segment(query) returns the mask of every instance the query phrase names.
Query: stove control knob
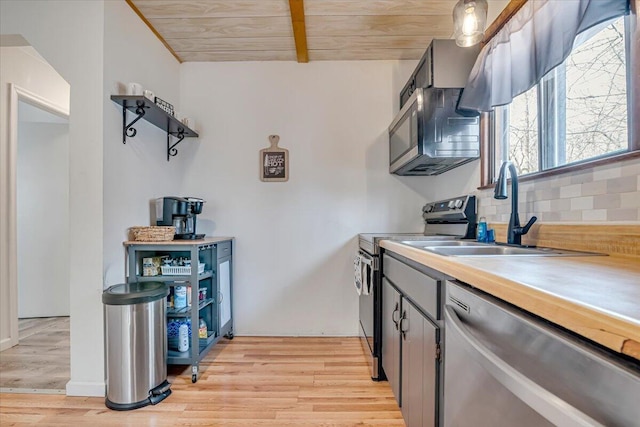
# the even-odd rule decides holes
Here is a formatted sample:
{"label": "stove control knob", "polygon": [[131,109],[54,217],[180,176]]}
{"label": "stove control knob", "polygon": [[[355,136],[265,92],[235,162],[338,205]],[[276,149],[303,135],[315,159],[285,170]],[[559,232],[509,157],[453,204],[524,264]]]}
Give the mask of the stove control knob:
{"label": "stove control knob", "polygon": [[433,211],[434,207],[434,206],[430,204],[430,205],[425,206],[424,212],[429,213]]}
{"label": "stove control knob", "polygon": [[454,203],[455,208],[459,209],[462,208],[463,204],[463,200],[461,199],[456,199]]}
{"label": "stove control knob", "polygon": [[448,207],[449,209],[453,209],[455,208],[454,201],[452,200],[448,202]]}

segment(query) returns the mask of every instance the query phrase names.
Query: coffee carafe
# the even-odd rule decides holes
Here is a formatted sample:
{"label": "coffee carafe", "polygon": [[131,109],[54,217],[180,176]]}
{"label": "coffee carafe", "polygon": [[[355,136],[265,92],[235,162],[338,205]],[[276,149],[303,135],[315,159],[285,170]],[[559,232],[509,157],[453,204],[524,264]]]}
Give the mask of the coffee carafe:
{"label": "coffee carafe", "polygon": [[202,212],[203,205],[205,201],[203,199],[191,197],[180,197],[170,196],[156,199],[156,224],[160,226],[174,226],[176,230],[174,237],[175,240],[187,240],[200,239],[204,238],[204,234],[196,234],[196,216]]}
{"label": "coffee carafe", "polygon": [[186,229],[185,220],[186,218],[182,216],[176,216],[178,215],[174,216],[172,220],[172,224],[175,228],[175,234],[178,235],[184,234]]}

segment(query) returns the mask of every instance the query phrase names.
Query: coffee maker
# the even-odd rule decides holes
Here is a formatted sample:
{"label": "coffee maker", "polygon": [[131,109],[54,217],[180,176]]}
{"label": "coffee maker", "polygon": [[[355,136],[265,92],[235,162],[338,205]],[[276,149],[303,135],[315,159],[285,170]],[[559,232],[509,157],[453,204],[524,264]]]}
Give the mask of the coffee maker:
{"label": "coffee maker", "polygon": [[203,199],[191,197],[164,197],[156,199],[156,224],[159,226],[174,226],[176,230],[174,237],[175,240],[191,240],[204,238],[204,234],[196,234],[196,216],[202,212],[203,205],[205,201]]}

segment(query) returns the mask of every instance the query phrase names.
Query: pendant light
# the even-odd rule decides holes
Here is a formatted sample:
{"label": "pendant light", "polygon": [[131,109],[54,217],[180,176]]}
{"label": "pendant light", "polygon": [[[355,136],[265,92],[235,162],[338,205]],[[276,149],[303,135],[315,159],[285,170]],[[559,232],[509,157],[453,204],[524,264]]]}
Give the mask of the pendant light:
{"label": "pendant light", "polygon": [[486,23],[488,6],[486,0],[459,0],[455,6],[453,11],[454,29],[454,37],[458,46],[463,47],[468,47],[477,44],[482,40]]}

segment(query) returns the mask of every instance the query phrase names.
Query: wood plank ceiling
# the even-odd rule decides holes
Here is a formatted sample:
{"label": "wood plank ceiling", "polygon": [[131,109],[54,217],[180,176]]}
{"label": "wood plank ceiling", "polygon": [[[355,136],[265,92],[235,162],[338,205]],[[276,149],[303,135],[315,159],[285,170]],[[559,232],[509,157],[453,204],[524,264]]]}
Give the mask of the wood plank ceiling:
{"label": "wood plank ceiling", "polygon": [[127,0],[181,62],[186,61],[273,61],[366,60],[419,59],[432,38],[450,38],[453,32],[452,11],[457,0],[303,0],[217,0]]}

